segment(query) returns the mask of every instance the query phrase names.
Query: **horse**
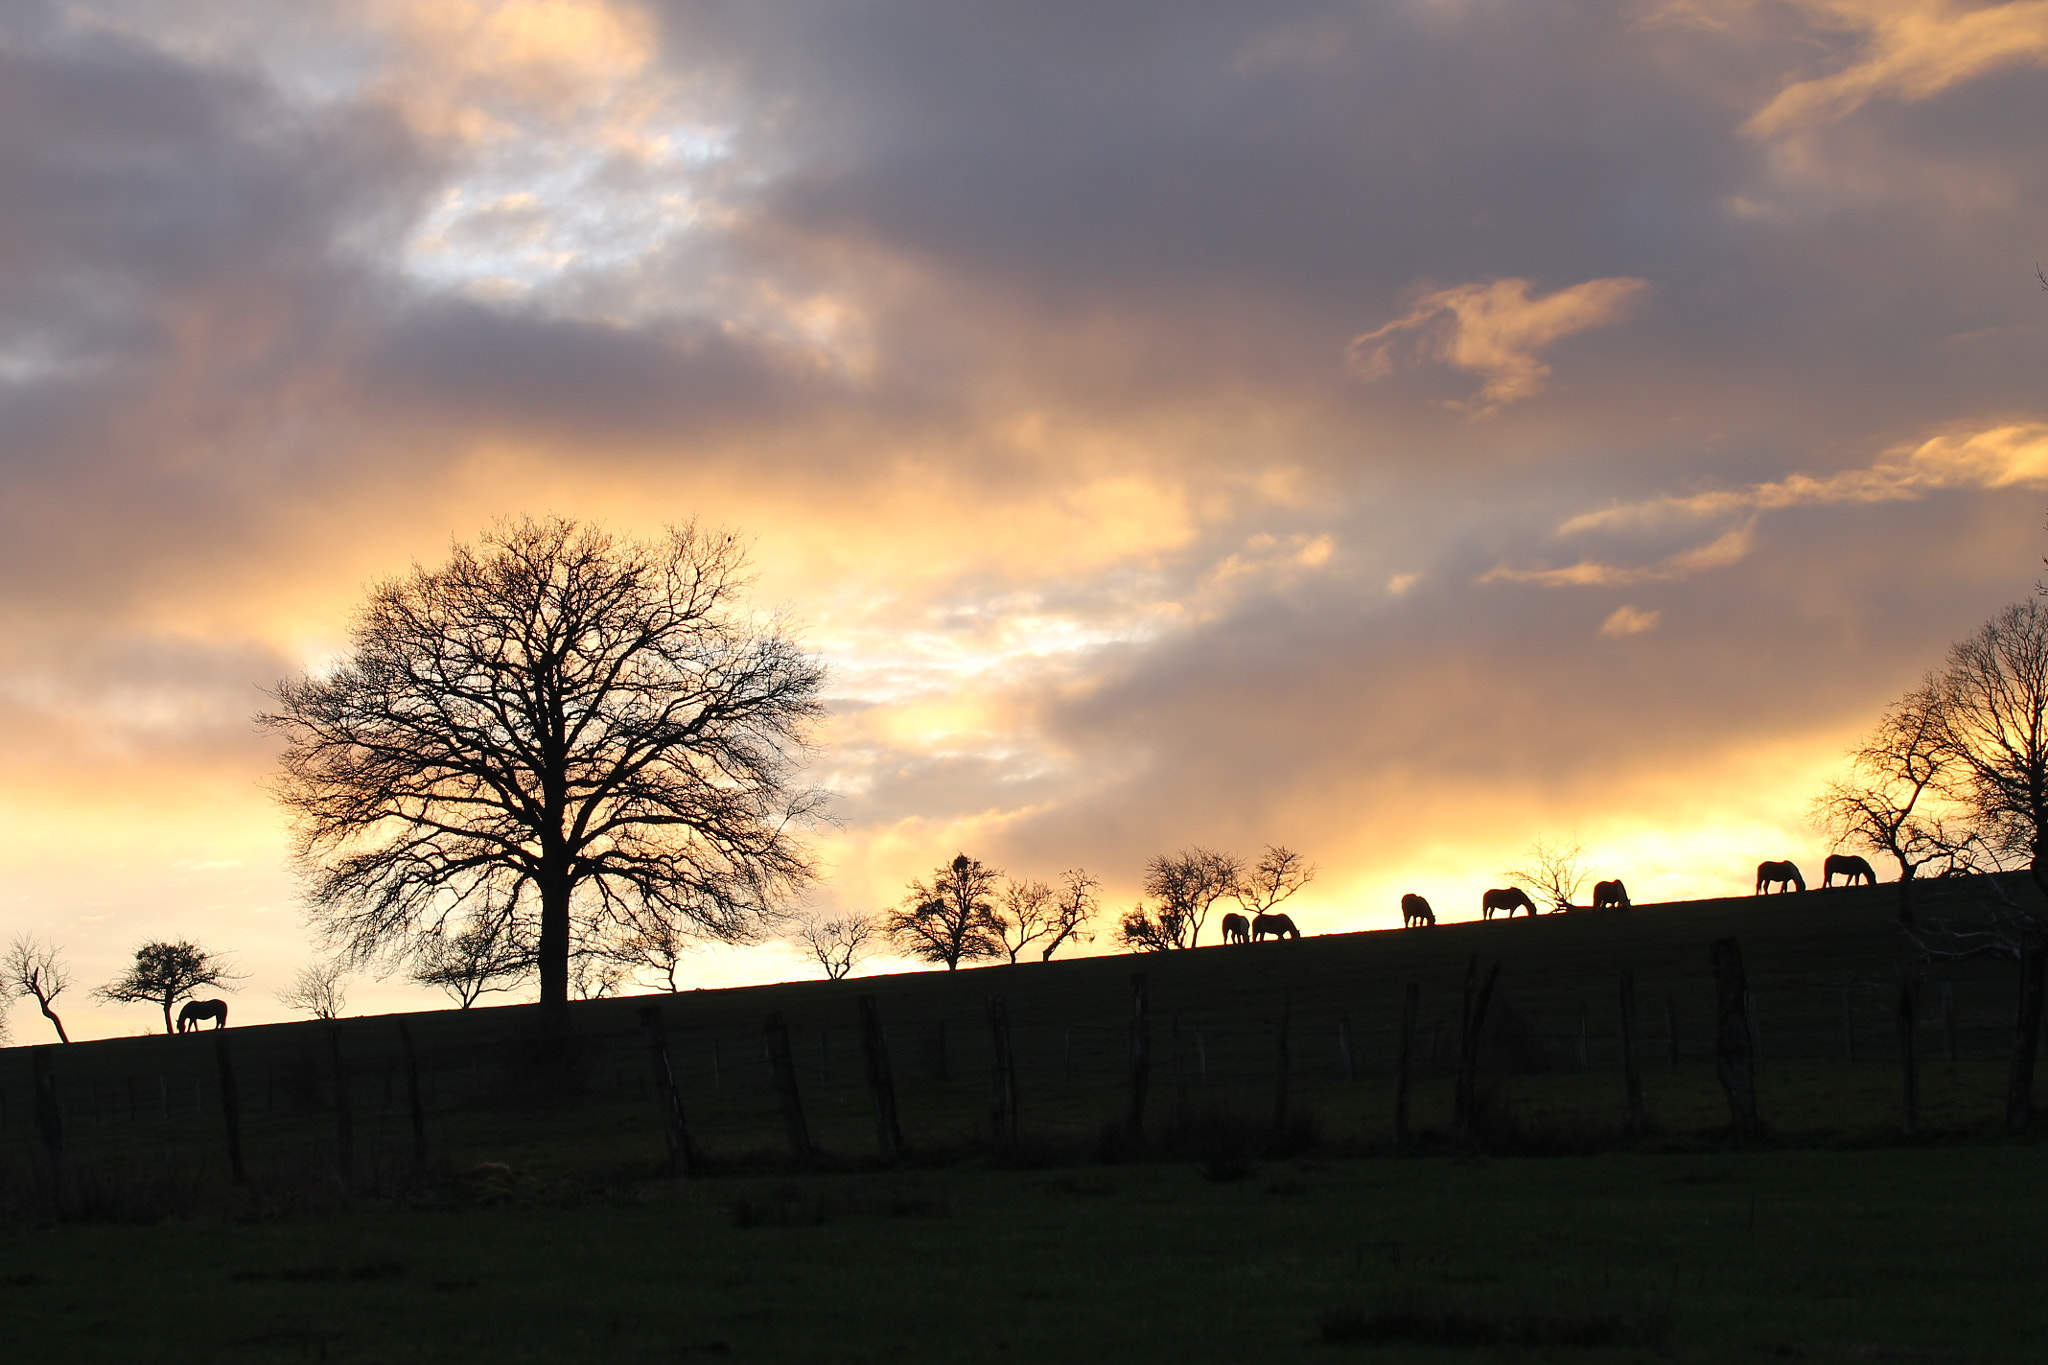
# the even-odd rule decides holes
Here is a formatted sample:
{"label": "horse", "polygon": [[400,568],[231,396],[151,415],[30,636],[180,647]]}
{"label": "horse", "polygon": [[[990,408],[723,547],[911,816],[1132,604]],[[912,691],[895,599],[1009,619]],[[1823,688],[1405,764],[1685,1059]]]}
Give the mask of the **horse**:
{"label": "horse", "polygon": [[1834,854],[1827,857],[1824,864],[1824,887],[1830,886],[1837,875],[1841,875],[1845,880],[1845,885],[1855,885],[1860,877],[1869,885],[1876,885],[1875,873],[1869,862],[1861,856]]}
{"label": "horse", "polygon": [[1755,895],[1763,895],[1772,885],[1780,886],[1787,891],[1795,889],[1802,892],[1806,889],[1800,870],[1791,861],[1764,861],[1757,866]]}
{"label": "horse", "polygon": [[1482,917],[1489,920],[1496,910],[1505,911],[1507,916],[1511,918],[1517,909],[1525,909],[1531,918],[1537,914],[1536,906],[1527,893],[1518,887],[1489,889],[1482,897]]}
{"label": "horse", "polygon": [[1592,908],[1597,911],[1612,908],[1622,910],[1630,909],[1630,901],[1623,882],[1618,879],[1607,881],[1598,881],[1594,886]]}
{"label": "horse", "polygon": [[1407,893],[1402,896],[1401,900],[1404,928],[1415,924],[1434,925],[1435,921],[1433,910],[1425,898],[1416,893]]}
{"label": "horse", "polygon": [[1270,935],[1277,939],[1300,938],[1300,932],[1288,915],[1284,913],[1261,913],[1253,918],[1250,925],[1252,940],[1257,941]]}
{"label": "horse", "polygon": [[189,1001],[181,1009],[177,1018],[177,1030],[180,1034],[197,1028],[206,1020],[214,1020],[216,1029],[225,1027],[229,1008],[224,1000],[215,999],[208,1001]]}
{"label": "horse", "polygon": [[1246,943],[1250,941],[1250,923],[1243,914],[1233,912],[1225,915],[1220,923],[1224,941],[1228,943]]}

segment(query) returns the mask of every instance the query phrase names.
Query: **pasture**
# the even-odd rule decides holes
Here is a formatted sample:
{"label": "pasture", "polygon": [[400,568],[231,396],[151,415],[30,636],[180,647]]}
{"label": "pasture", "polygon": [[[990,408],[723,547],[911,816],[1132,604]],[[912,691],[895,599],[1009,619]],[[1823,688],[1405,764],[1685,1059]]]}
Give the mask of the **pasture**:
{"label": "pasture", "polygon": [[[1676,1357],[2011,1358],[2039,1336],[2033,1220],[2047,1178],[2037,1140],[2003,1130],[2016,972],[2010,963],[1905,964],[1889,885],[1105,958],[580,1003],[574,1084],[535,1088],[520,1006],[409,1015],[430,1159],[416,1165],[404,1055],[393,1017],[227,1029],[249,1184],[229,1183],[216,1034],[110,1040],[45,1051],[62,1118],[64,1174],[56,1178],[38,1123],[28,1047],[0,1052],[0,1298],[11,1321],[72,1359],[399,1360],[746,1357],[771,1360],[1242,1359],[1370,1348],[1377,1359]],[[1739,939],[1755,1001],[1764,1144],[1734,1147],[1714,1070],[1708,942]],[[1470,1143],[1449,1134],[1459,1014],[1472,958],[1502,965],[1486,1057],[1487,1120]],[[666,1180],[653,1064],[636,1012],[660,1005],[680,1101],[707,1175]],[[895,1077],[905,1160],[881,1164],[855,1004],[876,997]],[[1623,1128],[1616,980],[1633,972],[1649,1133],[1633,1141]],[[989,996],[1004,997],[1015,1059],[1017,1144],[991,1148]],[[763,1047],[767,1015],[786,1020],[812,1158],[794,1159]],[[1900,966],[1918,977],[1921,1132],[1899,1137]],[[1420,986],[1408,1151],[1393,1146],[1394,1071],[1403,993]],[[1132,973],[1145,973],[1151,1069],[1141,1133],[1129,1132]],[[1922,915],[1966,907],[1968,885],[1927,888]]]}

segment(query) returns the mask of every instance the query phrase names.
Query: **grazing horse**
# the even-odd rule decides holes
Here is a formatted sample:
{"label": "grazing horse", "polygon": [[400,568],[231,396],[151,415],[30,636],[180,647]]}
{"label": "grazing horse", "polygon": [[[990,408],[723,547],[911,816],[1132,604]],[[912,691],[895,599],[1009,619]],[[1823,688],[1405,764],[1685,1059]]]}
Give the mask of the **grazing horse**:
{"label": "grazing horse", "polygon": [[1497,910],[1505,912],[1511,918],[1517,909],[1525,909],[1531,918],[1537,914],[1536,906],[1527,893],[1518,887],[1487,889],[1482,898],[1482,918],[1489,920]]}
{"label": "grazing horse", "polygon": [[1623,882],[1618,879],[1607,881],[1598,881],[1594,886],[1592,908],[1597,911],[1611,908],[1625,910],[1630,907],[1630,901]]}
{"label": "grazing horse", "polygon": [[1221,929],[1224,941],[1228,943],[1245,943],[1250,941],[1250,923],[1243,914],[1233,912],[1225,915],[1221,923]]}
{"label": "grazing horse", "polygon": [[1401,897],[1401,906],[1405,928],[1415,924],[1434,925],[1435,921],[1433,910],[1428,901],[1419,894],[1407,893]]}
{"label": "grazing horse", "polygon": [[1261,940],[1270,935],[1277,939],[1300,938],[1300,932],[1288,915],[1284,913],[1263,913],[1255,916],[1251,922],[1251,936],[1254,941]]}
{"label": "grazing horse", "polygon": [[1869,862],[1861,856],[1836,854],[1827,856],[1824,866],[1824,887],[1830,886],[1837,875],[1843,876],[1846,885],[1855,885],[1860,877],[1869,885],[1876,885],[1875,873]]}
{"label": "grazing horse", "polygon": [[1795,889],[1802,892],[1806,889],[1800,870],[1791,861],[1764,861],[1757,866],[1755,895],[1765,894],[1771,886],[1779,886],[1788,892]]}
{"label": "grazing horse", "polygon": [[214,1020],[216,1029],[225,1027],[229,1008],[224,1000],[215,999],[208,1001],[190,1001],[183,1006],[177,1018],[177,1032],[182,1033],[198,1028],[205,1020]]}

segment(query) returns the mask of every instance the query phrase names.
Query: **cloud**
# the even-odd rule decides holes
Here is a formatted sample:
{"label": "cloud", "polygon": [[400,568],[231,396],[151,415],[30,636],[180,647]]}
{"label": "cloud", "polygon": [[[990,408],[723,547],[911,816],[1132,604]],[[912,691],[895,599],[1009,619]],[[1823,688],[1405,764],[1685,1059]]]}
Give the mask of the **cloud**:
{"label": "cloud", "polygon": [[1599,632],[1603,637],[1620,638],[1652,631],[1660,624],[1661,612],[1656,610],[1644,611],[1626,604],[1611,613],[1602,624]]}
{"label": "cloud", "polygon": [[1618,277],[1590,280],[1532,300],[1528,279],[1510,278],[1465,284],[1427,294],[1406,316],[1353,339],[1345,351],[1352,369],[1368,380],[1384,379],[1396,370],[1400,346],[1408,343],[1420,359],[1440,361],[1454,368],[1481,375],[1486,380],[1475,400],[1461,405],[1477,415],[1491,415],[1505,405],[1541,393],[1552,371],[1538,352],[1568,335],[1624,320],[1647,281]]}
{"label": "cloud", "polygon": [[1732,529],[1710,542],[1681,551],[1646,566],[1617,566],[1587,560],[1559,569],[1515,569],[1501,564],[1477,579],[1480,584],[1502,582],[1535,584],[1551,587],[1625,586],[1646,583],[1679,581],[1706,571],[1728,567],[1747,557],[1754,543],[1754,520],[1739,528]]}
{"label": "cloud", "polygon": [[1916,103],[1994,71],[2017,66],[2048,66],[2048,0],[2014,0],[2001,4],[1966,6],[1948,0],[1798,0],[1798,6],[1817,27],[1860,35],[1862,42],[1850,66],[1826,76],[1798,81],[1786,86],[1747,122],[1744,130],[1753,137],[1768,138],[1846,117],[1873,100],[1889,98]]}
{"label": "cloud", "polygon": [[1797,472],[1785,478],[1734,489],[1664,497],[1587,512],[1571,518],[1559,528],[1567,536],[1597,529],[1651,525],[1676,519],[1710,518],[1801,506],[1917,500],[1934,491],[1948,489],[2048,488],[2048,423],[2010,423],[1971,432],[1942,434],[1915,446],[1890,451],[1876,464],[1820,477]]}

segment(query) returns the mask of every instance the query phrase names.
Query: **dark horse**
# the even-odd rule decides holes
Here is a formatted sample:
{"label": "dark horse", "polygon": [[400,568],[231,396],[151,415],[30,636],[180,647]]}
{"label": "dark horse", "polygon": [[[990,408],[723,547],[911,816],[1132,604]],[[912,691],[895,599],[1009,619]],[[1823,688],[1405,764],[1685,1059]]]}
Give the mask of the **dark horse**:
{"label": "dark horse", "polygon": [[1625,910],[1631,906],[1625,886],[1621,880],[1615,879],[1610,881],[1597,881],[1594,887],[1592,908],[1597,911],[1611,908]]}
{"label": "dark horse", "polygon": [[1278,939],[1292,938],[1299,939],[1301,934],[1289,915],[1282,913],[1263,913],[1255,916],[1251,922],[1251,935],[1254,941],[1261,940],[1270,935]]}
{"label": "dark horse", "polygon": [[1869,862],[1861,856],[1836,854],[1827,856],[1824,866],[1824,887],[1830,886],[1836,876],[1843,876],[1846,885],[1855,885],[1860,878],[1870,885],[1876,885],[1875,873]]}
{"label": "dark horse", "polygon": [[1536,916],[1537,908],[1527,893],[1518,887],[1487,889],[1482,898],[1482,919],[1490,919],[1497,910],[1505,912],[1511,918],[1517,909],[1525,909],[1530,916]]}
{"label": "dark horse", "polygon": [[1779,886],[1788,892],[1795,889],[1802,892],[1806,889],[1800,870],[1791,861],[1764,861],[1757,866],[1755,895],[1765,894],[1771,886]]}
{"label": "dark horse", "polygon": [[1435,917],[1432,908],[1426,899],[1416,893],[1407,893],[1401,897],[1401,906],[1405,928],[1415,924],[1435,925]]}
{"label": "dark horse", "polygon": [[190,1001],[183,1006],[177,1018],[177,1030],[181,1033],[198,1028],[205,1020],[214,1020],[216,1028],[226,1027],[228,1007],[224,1000],[215,999],[208,1001]]}
{"label": "dark horse", "polygon": [[1221,923],[1221,929],[1224,940],[1229,943],[1245,943],[1250,941],[1250,923],[1243,914],[1232,912],[1224,916]]}

